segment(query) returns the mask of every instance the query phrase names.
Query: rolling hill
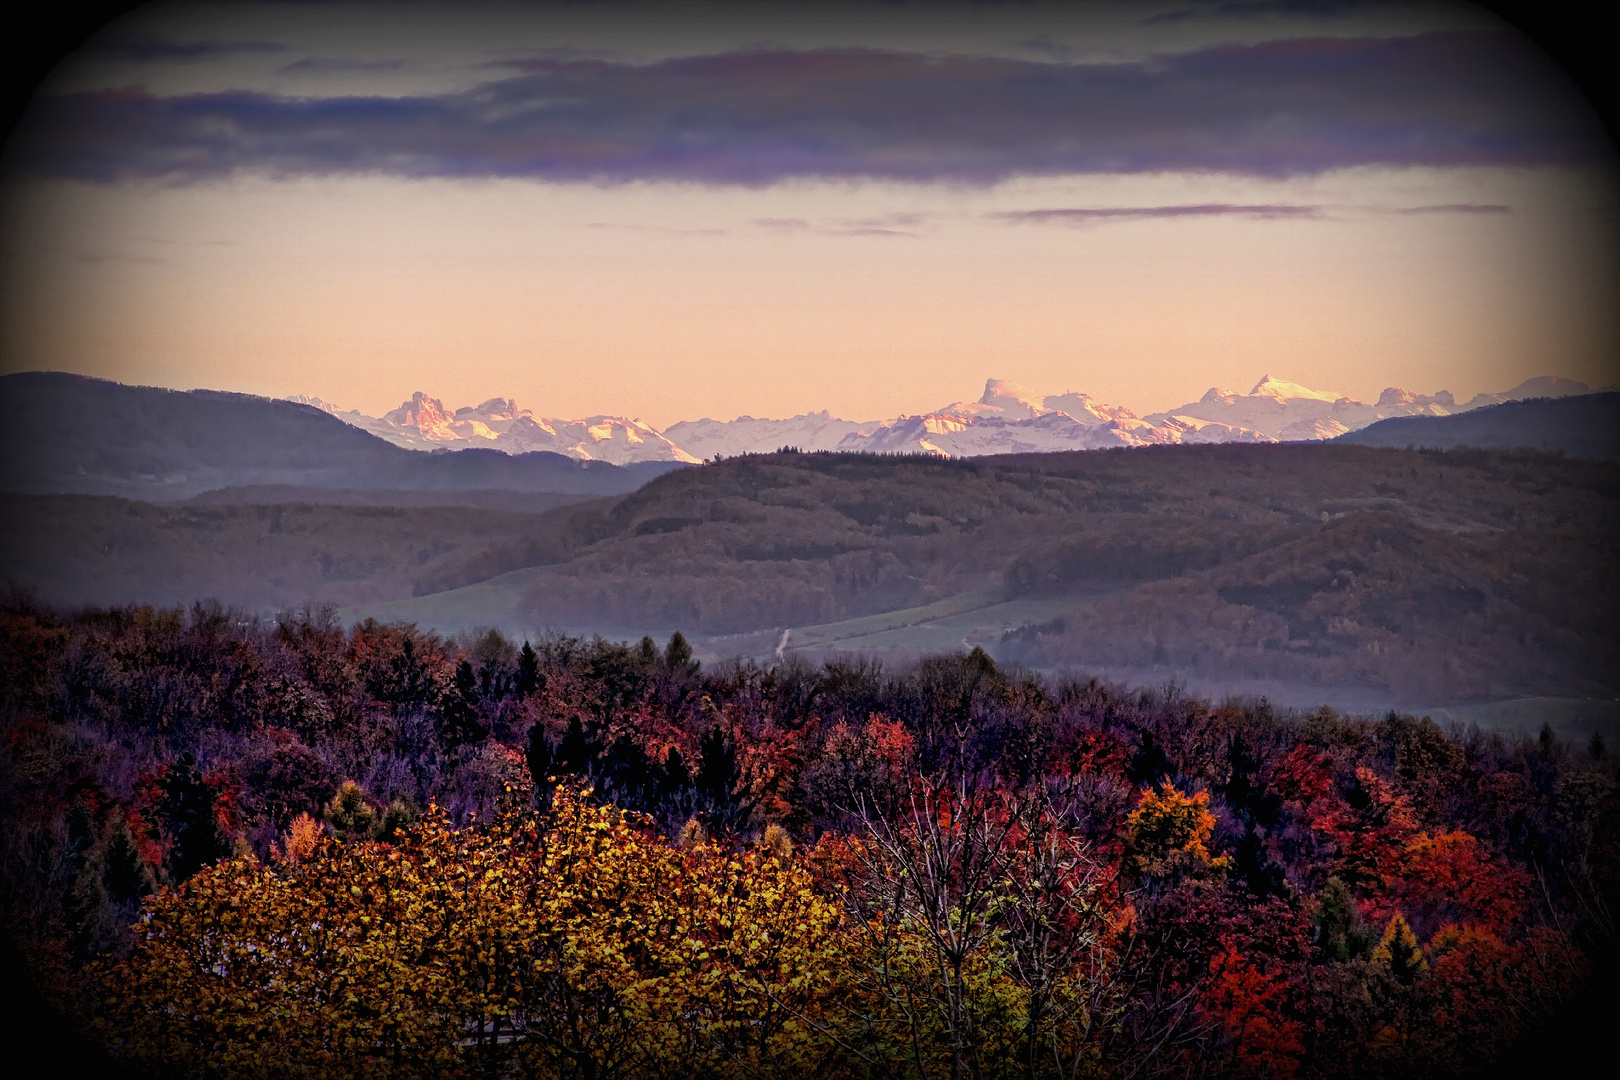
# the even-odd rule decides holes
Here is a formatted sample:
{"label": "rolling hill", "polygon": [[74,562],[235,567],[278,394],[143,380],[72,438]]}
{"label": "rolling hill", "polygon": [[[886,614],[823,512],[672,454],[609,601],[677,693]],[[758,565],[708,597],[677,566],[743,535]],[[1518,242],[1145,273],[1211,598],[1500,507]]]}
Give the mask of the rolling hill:
{"label": "rolling hill", "polygon": [[904,655],[981,644],[1001,658],[1044,668],[1078,668],[1123,679],[1322,689],[1384,701],[1481,701],[1536,694],[1613,697],[1620,688],[1620,637],[1610,616],[1620,598],[1620,468],[1529,452],[1471,451],[1440,453],[1327,445],[1225,445],[948,461],[825,454],[748,457],[671,474],[622,499],[579,508],[578,549],[497,579],[351,612],[458,629],[478,624],[700,634],[710,656],[856,651]]}
{"label": "rolling hill", "polygon": [[73,493],[176,502],[210,490],[241,486],[286,485],[332,489],[382,489],[420,491],[508,490],[530,493],[601,495],[627,492],[678,463],[649,461],[624,467],[544,452],[511,455],[489,449],[425,453],[400,448],[307,405],[205,389],[185,392],[134,386],[53,371],[0,375],[0,400],[8,419],[0,429],[0,490],[34,494]]}
{"label": "rolling hill", "polygon": [[1385,419],[1360,430],[1339,437],[1336,441],[1352,445],[1449,449],[1458,447],[1527,448],[1611,461],[1620,460],[1620,392],[1605,392],[1578,396],[1505,402],[1454,416],[1416,416]]}

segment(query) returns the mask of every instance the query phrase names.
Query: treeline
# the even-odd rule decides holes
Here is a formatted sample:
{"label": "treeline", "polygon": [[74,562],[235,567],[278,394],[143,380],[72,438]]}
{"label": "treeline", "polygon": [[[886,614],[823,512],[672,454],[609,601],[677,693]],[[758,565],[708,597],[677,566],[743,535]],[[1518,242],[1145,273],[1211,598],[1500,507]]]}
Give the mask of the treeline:
{"label": "treeline", "polygon": [[55,611],[15,599],[0,610],[0,877],[7,930],[43,992],[127,1064],[162,1076],[501,1075],[566,1076],[1470,1076],[1541,1036],[1613,948],[1620,763],[1607,747],[1443,731],[1425,718],[1279,714],[1263,702],[1225,703],[1019,674],[977,651],[890,669],[871,661],[701,669],[680,637],[628,646],[563,638],[517,644],[492,633],[453,641],[376,623],[343,629],[319,613],[288,614],[270,626],[222,608]]}

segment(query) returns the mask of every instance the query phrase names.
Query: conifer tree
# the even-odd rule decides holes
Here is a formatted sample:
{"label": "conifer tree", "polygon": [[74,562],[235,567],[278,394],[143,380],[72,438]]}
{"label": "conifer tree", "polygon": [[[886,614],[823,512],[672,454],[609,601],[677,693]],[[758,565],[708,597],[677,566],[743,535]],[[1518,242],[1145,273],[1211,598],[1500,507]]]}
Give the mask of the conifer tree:
{"label": "conifer tree", "polygon": [[692,657],[692,649],[681,631],[674,631],[667,645],[664,657],[665,664],[670,670],[678,672],[695,672],[698,668]]}
{"label": "conifer tree", "polygon": [[370,837],[377,817],[362,788],[353,781],[345,781],[326,809],[326,818],[337,834],[347,839],[361,839]]}
{"label": "conifer tree", "polygon": [[525,640],[520,654],[515,689],[516,696],[521,700],[529,698],[545,688],[544,675],[540,672],[538,656],[530,643]]}
{"label": "conifer tree", "polygon": [[1316,941],[1328,961],[1341,962],[1365,956],[1368,944],[1367,933],[1361,923],[1360,913],[1350,889],[1342,880],[1335,877],[1329,879],[1318,898],[1316,918],[1318,936]]}
{"label": "conifer tree", "polygon": [[1387,965],[1397,980],[1404,984],[1409,984],[1429,969],[1414,933],[1402,915],[1398,911],[1390,919],[1379,943],[1372,951],[1371,960],[1376,964]]}

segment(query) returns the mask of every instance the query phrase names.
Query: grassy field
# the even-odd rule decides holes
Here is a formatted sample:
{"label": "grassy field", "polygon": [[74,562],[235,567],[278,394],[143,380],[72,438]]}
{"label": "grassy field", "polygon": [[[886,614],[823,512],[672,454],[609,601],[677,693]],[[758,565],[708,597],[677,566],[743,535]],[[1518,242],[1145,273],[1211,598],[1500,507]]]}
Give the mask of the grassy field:
{"label": "grassy field", "polygon": [[[550,632],[587,637],[598,634],[613,640],[635,640],[648,633],[663,642],[673,632],[673,628],[625,626],[578,620],[556,623],[538,621],[519,607],[519,597],[547,569],[532,567],[505,573],[475,584],[413,598],[339,608],[338,620],[348,624],[370,618],[385,623],[410,622],[423,630],[451,636],[476,630],[496,629],[514,640],[534,640]],[[703,658],[714,659],[712,652]]]}
{"label": "grassy field", "polygon": [[1008,632],[1024,626],[1044,623],[1082,608],[1087,598],[1078,596],[1008,598],[1005,588],[992,587],[955,596],[927,605],[815,626],[792,629],[785,650],[809,654],[854,651],[875,654],[895,653],[908,655],[969,649],[977,645],[991,648]]}

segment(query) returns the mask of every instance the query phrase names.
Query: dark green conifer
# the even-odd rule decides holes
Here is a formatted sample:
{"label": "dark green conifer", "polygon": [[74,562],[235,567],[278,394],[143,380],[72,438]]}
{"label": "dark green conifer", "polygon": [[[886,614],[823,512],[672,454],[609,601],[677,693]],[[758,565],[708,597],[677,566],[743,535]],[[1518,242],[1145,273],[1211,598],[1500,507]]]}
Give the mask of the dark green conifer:
{"label": "dark green conifer", "polygon": [[516,696],[521,700],[528,698],[544,689],[545,681],[539,667],[538,656],[530,643],[525,640],[520,654],[515,689]]}

